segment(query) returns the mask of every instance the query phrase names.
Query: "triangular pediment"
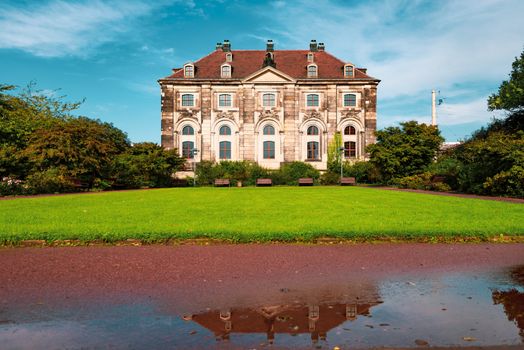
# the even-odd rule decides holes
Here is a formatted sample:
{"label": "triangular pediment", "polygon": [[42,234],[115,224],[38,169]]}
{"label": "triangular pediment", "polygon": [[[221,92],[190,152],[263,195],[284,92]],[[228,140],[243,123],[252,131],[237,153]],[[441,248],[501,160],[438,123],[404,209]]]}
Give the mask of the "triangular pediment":
{"label": "triangular pediment", "polygon": [[257,83],[285,83],[294,82],[295,80],[291,77],[275,68],[269,66],[261,69],[253,73],[244,79],[244,82]]}

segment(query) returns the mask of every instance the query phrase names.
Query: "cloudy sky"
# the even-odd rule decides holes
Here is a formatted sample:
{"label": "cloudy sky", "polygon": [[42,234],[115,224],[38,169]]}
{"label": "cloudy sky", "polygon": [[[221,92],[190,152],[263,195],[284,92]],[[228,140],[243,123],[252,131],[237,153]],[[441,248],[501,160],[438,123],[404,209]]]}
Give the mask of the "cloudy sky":
{"label": "cloudy sky", "polygon": [[160,100],[157,79],[170,74],[171,68],[196,60],[214,50],[215,43],[229,38],[233,49],[264,49],[266,39],[274,39],[276,49],[306,49],[311,38],[325,43],[327,51],[342,59],[367,68],[369,74],[382,80],[379,86],[378,127],[382,128],[406,120],[430,121],[431,89],[439,90],[443,103],[438,106],[438,120],[443,134],[449,142],[464,139],[474,130],[487,123],[495,114],[486,110],[486,100],[508,76],[512,61],[524,50],[524,0],[401,1],[259,1],[192,0],[122,1],[37,1],[0,1],[0,83],[24,86],[35,80],[39,88],[47,90],[58,89],[72,101],[86,99],[78,114],[111,122],[128,133],[131,140],[160,142]]}

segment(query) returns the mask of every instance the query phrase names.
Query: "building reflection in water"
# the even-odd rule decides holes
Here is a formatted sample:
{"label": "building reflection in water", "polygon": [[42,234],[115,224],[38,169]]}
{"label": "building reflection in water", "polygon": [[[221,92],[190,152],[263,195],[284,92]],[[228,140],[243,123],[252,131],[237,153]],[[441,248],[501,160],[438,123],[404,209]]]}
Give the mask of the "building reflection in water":
{"label": "building reflection in water", "polygon": [[273,343],[276,333],[294,335],[309,333],[313,343],[326,339],[329,331],[347,321],[353,321],[360,315],[369,315],[372,307],[381,303],[378,299],[374,302],[364,303],[309,305],[300,304],[269,306],[254,308],[235,308],[224,310],[213,310],[197,314],[187,314],[183,316],[183,320],[195,322],[213,332],[218,340],[228,340],[232,333],[265,333],[269,343]]}
{"label": "building reflection in water", "polygon": [[[503,305],[506,314],[509,320],[514,322],[519,329],[519,334],[524,343],[524,293],[514,288],[505,291],[493,290],[492,297],[495,305],[499,304]],[[524,287],[524,266],[520,266],[510,271],[510,276],[513,283]]]}

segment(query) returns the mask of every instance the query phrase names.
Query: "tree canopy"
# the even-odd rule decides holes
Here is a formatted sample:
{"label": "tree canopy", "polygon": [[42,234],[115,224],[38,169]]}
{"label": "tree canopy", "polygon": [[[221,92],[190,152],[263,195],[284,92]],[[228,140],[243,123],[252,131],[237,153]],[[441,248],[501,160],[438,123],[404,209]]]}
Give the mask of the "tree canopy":
{"label": "tree canopy", "polygon": [[512,70],[510,74],[510,79],[502,82],[500,86],[497,94],[492,94],[488,99],[488,110],[506,110],[512,112],[524,109],[524,50],[520,56],[515,58],[515,60],[512,64]]}

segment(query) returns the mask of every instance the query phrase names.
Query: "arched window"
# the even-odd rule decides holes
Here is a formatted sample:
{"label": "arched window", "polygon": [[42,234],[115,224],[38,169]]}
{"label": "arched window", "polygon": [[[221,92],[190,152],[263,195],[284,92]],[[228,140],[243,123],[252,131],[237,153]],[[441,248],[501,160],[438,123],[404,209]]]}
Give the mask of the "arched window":
{"label": "arched window", "polygon": [[307,135],[319,135],[319,129],[315,126],[311,126],[309,127],[308,127],[307,131]]}
{"label": "arched window", "polygon": [[192,127],[188,125],[187,125],[183,127],[182,131],[182,135],[194,135],[194,131],[193,127]]}
{"label": "arched window", "polygon": [[222,78],[230,78],[231,76],[231,66],[227,65],[223,65],[221,68],[221,74]]}
{"label": "arched window", "polygon": [[262,103],[264,107],[271,107],[275,106],[275,94],[271,93],[264,93],[262,97]]}
{"label": "arched window", "polygon": [[308,53],[307,56],[307,61],[310,62],[314,62],[314,54],[312,53]]}
{"label": "arched window", "polygon": [[230,94],[220,94],[219,97],[219,107],[231,107],[232,105],[232,99]]}
{"label": "arched window", "polygon": [[352,158],[356,157],[356,142],[352,141],[348,141],[344,142],[344,154],[345,158]]}
{"label": "arched window", "polygon": [[275,157],[275,142],[273,141],[264,141],[263,144],[263,158],[266,159],[274,159]]}
{"label": "arched window", "polygon": [[232,62],[232,53],[228,52],[227,54],[226,52],[226,62]]}
{"label": "arched window", "polygon": [[344,103],[343,103],[345,107],[355,107],[356,105],[356,95],[354,94],[345,94],[344,97]]}
{"label": "arched window", "polygon": [[219,131],[219,135],[231,135],[231,131],[230,127],[226,126],[228,125],[224,125],[220,127]]}
{"label": "arched window", "polygon": [[318,160],[319,158],[319,142],[315,141],[309,141],[311,142],[307,142],[307,159],[310,160]]}
{"label": "arched window", "polygon": [[190,107],[194,106],[194,98],[193,94],[183,94],[182,97],[182,106],[186,106]]}
{"label": "arched window", "polygon": [[315,65],[309,65],[307,69],[307,75],[309,78],[313,78],[317,77],[317,66]]}
{"label": "arched window", "polygon": [[189,78],[194,77],[194,66],[191,64],[189,64],[184,66],[184,77]]}
{"label": "arched window", "polygon": [[222,159],[231,159],[231,142],[229,141],[221,141],[219,144],[219,158]]}
{"label": "arched window", "polygon": [[356,135],[356,131],[354,127],[352,126],[349,126],[345,127],[344,131],[344,135]]}
{"label": "arched window", "polygon": [[189,159],[193,159],[194,157],[193,148],[194,150],[194,142],[190,141],[184,141],[182,144],[182,156]]}
{"label": "arched window", "polygon": [[318,107],[319,105],[319,95],[317,94],[308,94],[306,98],[307,102],[307,106],[310,107]]}
{"label": "arched window", "polygon": [[273,135],[275,134],[275,130],[273,126],[271,125],[266,125],[263,129],[263,135]]}

